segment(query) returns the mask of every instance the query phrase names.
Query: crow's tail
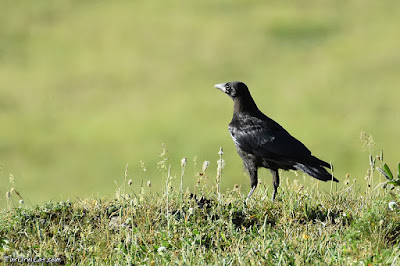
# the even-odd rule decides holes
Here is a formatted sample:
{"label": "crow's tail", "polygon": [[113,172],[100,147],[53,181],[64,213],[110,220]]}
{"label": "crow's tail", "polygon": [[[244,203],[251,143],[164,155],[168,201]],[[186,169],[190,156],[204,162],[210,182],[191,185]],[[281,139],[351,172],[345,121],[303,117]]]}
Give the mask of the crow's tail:
{"label": "crow's tail", "polygon": [[295,168],[317,179],[324,181],[332,181],[339,182],[339,180],[337,179],[324,168],[325,167],[329,167],[331,166],[327,163],[315,157],[313,158],[317,159],[312,161],[314,162],[308,163],[299,163],[299,162],[294,165]]}

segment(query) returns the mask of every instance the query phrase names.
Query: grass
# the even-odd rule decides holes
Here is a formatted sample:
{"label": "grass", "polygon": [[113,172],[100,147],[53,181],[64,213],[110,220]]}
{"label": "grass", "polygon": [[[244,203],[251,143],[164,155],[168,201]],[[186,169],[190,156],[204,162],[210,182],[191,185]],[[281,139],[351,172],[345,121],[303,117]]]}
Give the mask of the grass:
{"label": "grass", "polygon": [[[243,201],[247,193],[238,185],[219,195],[219,183],[224,177],[223,153],[219,151],[219,165],[215,179],[208,168],[210,162],[204,162],[200,173],[194,173],[197,180],[194,191],[181,189],[182,179],[190,178],[193,173],[187,171],[188,163],[186,159],[181,162],[181,175],[172,175],[165,147],[159,158],[158,170],[164,184],[163,190],[154,190],[150,182],[140,182],[128,179],[128,167],[123,181],[112,198],[90,198],[47,203],[30,207],[20,203],[14,188],[8,196],[8,209],[0,214],[0,254],[3,261],[18,258],[40,258],[70,265],[105,264],[190,264],[212,264],[216,265],[237,264],[260,264],[273,265],[326,264],[330,265],[349,264],[398,264],[400,257],[400,212],[388,208],[388,202],[392,201],[390,193],[400,193],[398,189],[383,188],[373,183],[364,191],[360,191],[360,185],[348,177],[344,182],[328,191],[319,188],[317,180],[312,188],[304,187],[302,177],[291,181],[284,177],[276,201],[270,202],[270,186],[261,183],[246,206]],[[374,165],[383,159],[381,154],[371,166],[370,178],[376,173]]]}
{"label": "grass", "polygon": [[[223,146],[226,152],[226,175],[230,177],[222,180],[221,187],[223,191],[239,182],[246,191],[249,185],[241,175],[242,165],[226,128],[231,118],[232,104],[227,97],[213,88],[214,84],[231,80],[242,80],[248,84],[261,110],[277,121],[321,158],[334,164],[338,179],[343,180],[347,173],[362,184],[369,154],[360,150],[359,135],[362,130],[372,134],[391,160],[396,160],[398,148],[391,142],[400,135],[400,117],[398,113],[400,59],[398,54],[400,3],[391,0],[341,1],[247,1],[205,0],[200,2],[122,1],[56,0],[51,3],[40,1],[2,1],[2,14],[0,18],[0,149],[0,183],[7,182],[10,173],[14,175],[20,191],[26,191],[25,200],[37,204],[51,200],[57,201],[75,198],[111,196],[116,188],[109,184],[123,176],[126,163],[134,175],[131,179],[149,179],[158,191],[163,185],[156,177],[156,155],[162,142],[173,148],[170,152],[170,161],[177,165],[185,155],[190,163],[197,154],[199,162],[210,158],[217,147]],[[149,170],[145,173],[141,171],[140,160],[144,161]],[[184,186],[192,186],[194,181],[186,179]],[[8,205],[0,198],[0,209]],[[1,186],[0,196],[8,190]],[[396,161],[387,161],[392,166]]]}

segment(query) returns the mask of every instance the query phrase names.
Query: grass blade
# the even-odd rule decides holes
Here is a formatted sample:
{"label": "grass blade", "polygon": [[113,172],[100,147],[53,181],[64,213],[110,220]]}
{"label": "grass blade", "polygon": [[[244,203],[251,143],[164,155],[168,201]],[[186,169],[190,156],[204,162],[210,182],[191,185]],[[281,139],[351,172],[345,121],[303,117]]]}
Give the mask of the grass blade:
{"label": "grass blade", "polygon": [[377,169],[379,173],[385,177],[386,179],[391,180],[393,179],[390,179],[389,175],[385,172],[385,170],[379,167]]}
{"label": "grass blade", "polygon": [[398,179],[400,179],[400,161],[398,164]]}
{"label": "grass blade", "polygon": [[385,162],[383,166],[385,171],[389,177],[388,179],[393,180],[393,175],[390,169],[386,163]]}

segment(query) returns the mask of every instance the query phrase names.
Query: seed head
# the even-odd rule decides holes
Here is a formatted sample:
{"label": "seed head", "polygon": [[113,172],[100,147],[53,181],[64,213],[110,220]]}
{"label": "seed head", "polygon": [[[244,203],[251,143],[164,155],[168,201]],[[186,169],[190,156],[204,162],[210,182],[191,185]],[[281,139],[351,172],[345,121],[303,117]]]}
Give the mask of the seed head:
{"label": "seed head", "polygon": [[368,180],[371,176],[371,171],[372,170],[368,169],[365,177],[365,180]]}
{"label": "seed head", "polygon": [[182,168],[186,167],[187,163],[187,158],[185,157],[186,158],[182,158],[181,162],[181,166]]}
{"label": "seed head", "polygon": [[11,184],[14,184],[14,177],[10,172],[9,176],[9,180]]}
{"label": "seed head", "polygon": [[209,165],[209,161],[205,161],[203,162],[202,171],[204,173],[206,171]]}
{"label": "seed head", "polygon": [[132,179],[129,179],[128,181],[128,185],[131,186],[133,183]]}
{"label": "seed head", "polygon": [[150,179],[147,183],[147,185],[150,189],[151,185],[151,183]]}
{"label": "seed head", "polygon": [[217,162],[218,168],[222,170],[225,166],[225,161],[223,159],[219,159]]}
{"label": "seed head", "polygon": [[370,135],[365,132],[361,132],[360,138],[363,145],[363,149],[364,148],[372,149],[375,145],[375,143],[371,135]]}
{"label": "seed head", "polygon": [[10,198],[11,196],[11,194],[8,190],[6,193],[6,198]]}
{"label": "seed head", "polygon": [[138,205],[138,200],[139,199],[135,198],[133,200],[133,205],[136,206]]}
{"label": "seed head", "polygon": [[147,168],[146,170],[145,163],[142,161],[140,161],[141,167],[144,173],[145,171],[146,173]]}

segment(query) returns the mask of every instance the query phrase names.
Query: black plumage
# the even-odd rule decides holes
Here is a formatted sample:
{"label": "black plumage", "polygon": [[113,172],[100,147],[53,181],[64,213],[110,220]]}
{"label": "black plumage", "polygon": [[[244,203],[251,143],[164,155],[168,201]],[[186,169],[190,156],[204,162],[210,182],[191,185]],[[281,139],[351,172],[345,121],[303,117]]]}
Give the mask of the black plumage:
{"label": "black plumage", "polygon": [[233,98],[234,104],[233,117],[229,125],[229,132],[235,144],[238,153],[242,159],[245,167],[250,175],[251,187],[248,197],[249,199],[258,184],[258,168],[265,167],[271,171],[273,179],[273,193],[272,198],[274,201],[279,185],[279,176],[278,169],[289,170],[300,170],[309,175],[317,179],[324,181],[330,181],[340,182],[335,178],[324,167],[330,168],[330,164],[313,156],[308,148],[298,140],[289,134],[283,127],[273,120],[265,115],[259,110],[250,93],[246,85],[242,82],[232,82],[217,84],[214,86]]}

